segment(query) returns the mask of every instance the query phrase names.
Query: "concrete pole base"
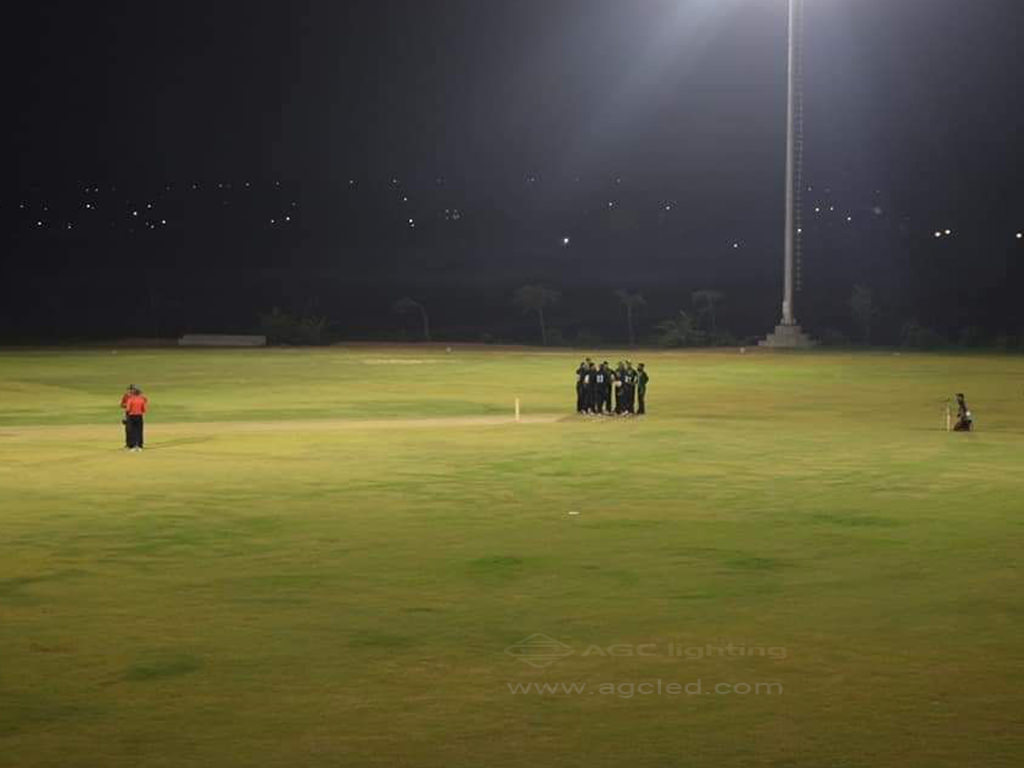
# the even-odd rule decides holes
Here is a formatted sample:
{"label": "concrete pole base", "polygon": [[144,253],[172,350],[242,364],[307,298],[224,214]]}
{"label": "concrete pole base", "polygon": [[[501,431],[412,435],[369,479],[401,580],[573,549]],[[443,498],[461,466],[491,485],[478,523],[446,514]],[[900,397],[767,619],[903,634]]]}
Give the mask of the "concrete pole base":
{"label": "concrete pole base", "polygon": [[759,342],[759,346],[768,348],[791,349],[813,348],[818,343],[810,338],[801,328],[798,324],[789,325],[779,324],[771,334]]}

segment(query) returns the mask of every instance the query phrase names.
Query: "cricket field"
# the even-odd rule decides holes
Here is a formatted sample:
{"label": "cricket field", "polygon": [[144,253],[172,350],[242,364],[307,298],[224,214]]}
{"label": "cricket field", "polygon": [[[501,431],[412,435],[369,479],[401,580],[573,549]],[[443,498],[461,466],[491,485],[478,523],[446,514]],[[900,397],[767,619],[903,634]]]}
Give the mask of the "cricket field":
{"label": "cricket field", "polygon": [[[0,766],[19,768],[419,766],[455,768],[516,766],[990,768],[1024,763],[1024,628],[1020,570],[1024,525],[1024,357],[902,353],[631,352],[651,373],[646,418],[578,418],[574,410],[574,371],[582,353],[564,350],[354,346],[312,350],[45,349],[0,351]],[[125,452],[118,400],[130,382],[150,397],[145,452]],[[979,427],[972,435],[945,432],[945,400],[965,391]]]}

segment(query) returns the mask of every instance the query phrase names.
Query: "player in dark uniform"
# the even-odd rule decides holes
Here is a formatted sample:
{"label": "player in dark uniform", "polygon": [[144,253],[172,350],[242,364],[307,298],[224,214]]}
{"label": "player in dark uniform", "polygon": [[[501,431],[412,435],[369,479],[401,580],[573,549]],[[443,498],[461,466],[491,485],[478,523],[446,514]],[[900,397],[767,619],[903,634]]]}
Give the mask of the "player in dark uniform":
{"label": "player in dark uniform", "polygon": [[581,413],[588,414],[591,409],[591,369],[592,363],[588,357],[583,365]]}
{"label": "player in dark uniform", "polygon": [[600,408],[599,403],[600,398],[599,371],[592,361],[589,364],[588,374],[587,407],[588,413],[598,413]]}
{"label": "player in dark uniform", "polygon": [[624,412],[625,394],[625,368],[624,363],[620,361],[616,369],[614,378],[615,398],[615,414],[621,414]]}
{"label": "player in dark uniform", "polygon": [[576,407],[577,413],[583,414],[584,410],[585,380],[587,372],[587,367],[585,362],[581,362],[576,371]]}
{"label": "player in dark uniform", "polygon": [[604,400],[602,390],[604,383],[604,370],[599,367],[590,366],[590,411],[593,415],[601,413],[601,404]]}
{"label": "player in dark uniform", "polygon": [[956,396],[958,408],[957,420],[953,428],[954,431],[972,431],[973,427],[973,418],[965,399],[965,395],[959,392]]}
{"label": "player in dark uniform", "polygon": [[637,377],[635,369],[632,366],[631,362],[627,360],[624,376],[624,413],[634,414],[635,410],[635,401]]}
{"label": "player in dark uniform", "polygon": [[602,392],[603,398],[602,405],[602,409],[610,415],[612,412],[612,392],[613,374],[607,361],[603,361],[600,368],[604,371],[603,388]]}
{"label": "player in dark uniform", "polygon": [[643,363],[639,363],[637,373],[637,395],[638,405],[637,412],[639,416],[645,414],[645,398],[647,385],[649,380],[649,376],[646,371]]}

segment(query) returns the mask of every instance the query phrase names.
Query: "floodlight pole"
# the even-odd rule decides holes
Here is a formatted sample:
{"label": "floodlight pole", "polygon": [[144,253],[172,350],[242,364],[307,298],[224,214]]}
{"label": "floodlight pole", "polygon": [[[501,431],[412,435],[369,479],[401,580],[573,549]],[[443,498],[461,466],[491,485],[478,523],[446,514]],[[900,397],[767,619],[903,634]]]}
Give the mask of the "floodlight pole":
{"label": "floodlight pole", "polygon": [[796,324],[794,313],[794,260],[795,238],[795,192],[794,188],[796,152],[795,120],[796,78],[796,63],[797,3],[802,0],[788,0],[788,76],[787,99],[787,119],[785,221],[784,258],[784,292],[782,308],[782,325],[792,326]]}
{"label": "floodlight pole", "polygon": [[760,346],[788,348],[813,346],[814,342],[806,336],[796,321],[794,309],[794,290],[796,233],[796,168],[799,148],[797,143],[802,141],[802,135],[798,135],[798,112],[800,56],[800,24],[803,0],[788,0],[787,71],[787,137],[786,141],[784,269],[784,284],[781,321],[773,333],[760,342]]}

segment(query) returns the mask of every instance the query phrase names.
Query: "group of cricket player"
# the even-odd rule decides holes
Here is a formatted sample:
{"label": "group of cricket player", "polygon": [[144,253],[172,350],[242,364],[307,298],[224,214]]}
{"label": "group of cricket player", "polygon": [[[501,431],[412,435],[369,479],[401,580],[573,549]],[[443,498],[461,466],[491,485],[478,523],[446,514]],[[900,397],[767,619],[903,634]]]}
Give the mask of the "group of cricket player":
{"label": "group of cricket player", "polygon": [[639,363],[635,369],[629,360],[621,361],[613,369],[607,361],[597,365],[589,357],[579,364],[576,372],[576,411],[582,415],[600,414],[633,415],[645,415],[645,399],[647,387],[650,378],[643,363]]}

